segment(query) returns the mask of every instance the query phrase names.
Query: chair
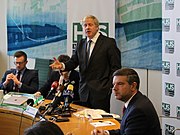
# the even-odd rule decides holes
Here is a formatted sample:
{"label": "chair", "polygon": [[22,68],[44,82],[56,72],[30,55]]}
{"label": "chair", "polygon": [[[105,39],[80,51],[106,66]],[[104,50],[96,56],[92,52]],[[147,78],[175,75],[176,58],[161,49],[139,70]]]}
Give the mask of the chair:
{"label": "chair", "polygon": [[37,58],[35,60],[35,69],[38,70],[39,78],[39,88],[43,86],[43,85],[46,81],[47,80],[49,75],[50,75],[51,69],[49,66],[52,62],[53,61],[49,59],[45,59]]}

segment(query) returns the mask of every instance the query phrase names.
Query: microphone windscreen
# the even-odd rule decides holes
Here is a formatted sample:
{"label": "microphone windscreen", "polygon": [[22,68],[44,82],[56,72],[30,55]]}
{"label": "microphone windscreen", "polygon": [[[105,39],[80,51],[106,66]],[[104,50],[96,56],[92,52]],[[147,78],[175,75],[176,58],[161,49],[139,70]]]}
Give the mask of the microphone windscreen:
{"label": "microphone windscreen", "polygon": [[27,101],[27,105],[32,106],[34,105],[34,100],[32,99],[28,99]]}
{"label": "microphone windscreen", "polygon": [[51,86],[53,88],[57,88],[59,84],[58,83],[57,81],[54,81]]}
{"label": "microphone windscreen", "polygon": [[67,87],[67,90],[73,91],[74,86],[71,84],[70,83]]}

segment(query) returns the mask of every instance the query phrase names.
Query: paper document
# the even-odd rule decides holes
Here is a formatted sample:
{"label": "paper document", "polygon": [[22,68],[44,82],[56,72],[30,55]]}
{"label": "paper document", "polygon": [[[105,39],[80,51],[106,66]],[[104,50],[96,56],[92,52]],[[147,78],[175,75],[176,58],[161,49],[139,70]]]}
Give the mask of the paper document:
{"label": "paper document", "polygon": [[116,114],[114,114],[108,113],[100,109],[84,109],[84,110],[76,112],[76,113],[73,114],[78,117],[83,117],[95,119],[99,119],[110,118],[120,118],[120,116]]}
{"label": "paper document", "polygon": [[111,126],[116,124],[110,121],[97,121],[99,122],[94,122],[90,123],[91,125],[95,127],[106,126]]}

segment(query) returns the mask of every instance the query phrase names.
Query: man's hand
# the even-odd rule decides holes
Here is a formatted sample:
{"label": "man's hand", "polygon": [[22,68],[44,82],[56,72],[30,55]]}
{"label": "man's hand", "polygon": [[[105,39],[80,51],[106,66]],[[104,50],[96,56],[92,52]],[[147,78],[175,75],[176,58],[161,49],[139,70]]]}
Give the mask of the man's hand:
{"label": "man's hand", "polygon": [[19,85],[21,83],[17,78],[17,76],[13,74],[12,79],[16,85]]}
{"label": "man's hand", "polygon": [[34,95],[36,98],[41,96],[41,92],[37,91],[39,92],[34,93]]}
{"label": "man's hand", "polygon": [[58,59],[54,58],[54,63],[53,63],[49,66],[53,69],[62,69],[63,67],[62,63],[57,60]]}
{"label": "man's hand", "polygon": [[108,135],[108,133],[101,129],[93,129],[95,130],[91,131],[91,135]]}
{"label": "man's hand", "polygon": [[4,83],[6,86],[10,81],[11,80],[12,80],[14,75],[13,74],[12,72],[10,75],[9,73],[6,77],[6,79]]}

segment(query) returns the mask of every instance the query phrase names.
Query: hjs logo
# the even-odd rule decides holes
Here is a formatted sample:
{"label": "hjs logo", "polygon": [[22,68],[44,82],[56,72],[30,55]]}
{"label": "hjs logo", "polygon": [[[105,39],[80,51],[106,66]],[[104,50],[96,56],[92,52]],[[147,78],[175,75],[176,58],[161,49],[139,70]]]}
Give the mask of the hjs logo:
{"label": "hjs logo", "polygon": [[176,18],[176,31],[179,32],[180,32],[180,18]]}
{"label": "hjs logo", "polygon": [[[71,36],[73,36],[72,40],[73,38],[73,43],[75,43],[76,41],[76,43],[81,39],[85,37],[81,23],[73,23],[73,35]],[[107,36],[109,36],[109,23],[100,23],[99,27],[99,31],[104,35]]]}
{"label": "hjs logo", "polygon": [[174,53],[174,49],[175,43],[174,42],[176,41],[172,40],[165,40],[165,53],[169,53],[173,54]]}
{"label": "hjs logo", "polygon": [[177,106],[177,112],[176,110],[177,114],[177,118],[180,119],[180,106]]}
{"label": "hjs logo", "polygon": [[166,0],[165,5],[165,10],[173,10],[174,8],[174,0]]}
{"label": "hjs logo", "polygon": [[173,130],[174,132],[175,127],[167,124],[165,124],[165,135],[174,135]]}
{"label": "hjs logo", "polygon": [[170,72],[170,62],[168,61],[163,61],[162,64],[162,73],[165,74],[169,74]]}
{"label": "hjs logo", "polygon": [[162,103],[162,114],[166,116],[170,116],[170,104],[164,103]]}
{"label": "hjs logo", "polygon": [[169,96],[174,97],[175,89],[175,84],[169,83],[165,83],[165,95]]}
{"label": "hjs logo", "polygon": [[162,31],[167,32],[171,31],[170,30],[170,18],[165,18],[163,19],[162,20]]}
{"label": "hjs logo", "polygon": [[176,70],[177,76],[180,76],[180,63],[176,63]]}
{"label": "hjs logo", "polygon": [[[81,23],[73,23],[73,24],[72,28],[73,27],[72,31],[73,29],[72,34],[72,42],[73,46],[72,44],[73,48],[72,47],[73,51],[75,50],[77,42],[81,40],[83,38],[85,38],[85,33],[84,35],[83,29]],[[109,36],[109,23],[100,23],[99,26],[99,30],[103,35],[108,36]]]}

